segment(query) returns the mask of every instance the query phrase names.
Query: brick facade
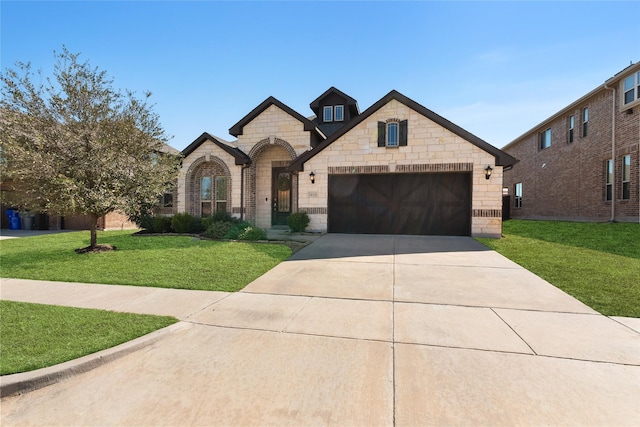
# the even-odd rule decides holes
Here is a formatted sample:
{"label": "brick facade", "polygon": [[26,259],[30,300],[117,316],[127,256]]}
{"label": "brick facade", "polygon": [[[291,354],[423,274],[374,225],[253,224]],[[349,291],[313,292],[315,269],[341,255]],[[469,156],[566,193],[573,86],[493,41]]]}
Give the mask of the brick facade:
{"label": "brick facade", "polygon": [[[512,169],[505,171],[504,183],[511,197],[511,218],[592,221],[640,221],[639,191],[640,139],[640,104],[628,109],[622,106],[620,81],[629,74],[637,72],[639,68],[637,64],[621,74],[559,112],[506,146],[503,150],[520,160]],[[630,155],[631,162],[630,199],[622,200],[622,160],[624,155]],[[614,158],[613,201],[607,201],[607,161]],[[540,133],[551,128],[551,147],[540,149]],[[515,207],[515,183],[522,183],[522,207]],[[588,132],[584,135],[582,121],[583,108],[588,108]],[[573,114],[574,120],[573,142],[570,141],[569,119]]]}

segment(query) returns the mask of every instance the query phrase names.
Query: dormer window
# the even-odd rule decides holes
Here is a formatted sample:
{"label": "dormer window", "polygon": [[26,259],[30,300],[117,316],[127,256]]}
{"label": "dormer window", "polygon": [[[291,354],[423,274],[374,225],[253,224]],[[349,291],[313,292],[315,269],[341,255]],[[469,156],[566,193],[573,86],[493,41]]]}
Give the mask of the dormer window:
{"label": "dormer window", "polygon": [[323,109],[323,121],[326,122],[332,122],[333,120],[333,107],[331,106],[325,106]]}
{"label": "dormer window", "polygon": [[334,108],[334,120],[337,121],[343,121],[344,119],[344,106],[342,105],[336,105]]}

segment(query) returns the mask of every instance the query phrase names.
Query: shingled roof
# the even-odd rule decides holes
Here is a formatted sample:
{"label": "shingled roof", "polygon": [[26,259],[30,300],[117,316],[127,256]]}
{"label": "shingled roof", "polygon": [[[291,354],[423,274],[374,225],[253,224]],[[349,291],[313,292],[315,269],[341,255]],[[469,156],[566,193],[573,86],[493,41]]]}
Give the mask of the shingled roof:
{"label": "shingled roof", "polygon": [[495,157],[496,165],[507,167],[511,166],[517,162],[515,158],[502,151],[432,111],[414,101],[395,90],[394,89],[358,116],[352,120],[314,148],[302,154],[291,163],[289,169],[293,171],[303,171],[305,163],[370,116],[392,100],[395,100],[407,106],[448,130],[480,148]]}

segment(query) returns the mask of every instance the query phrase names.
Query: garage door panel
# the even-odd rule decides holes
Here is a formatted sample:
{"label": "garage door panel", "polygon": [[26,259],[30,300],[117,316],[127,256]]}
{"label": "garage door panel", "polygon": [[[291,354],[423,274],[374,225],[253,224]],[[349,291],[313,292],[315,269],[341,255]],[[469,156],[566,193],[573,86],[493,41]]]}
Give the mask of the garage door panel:
{"label": "garage door panel", "polygon": [[429,173],[425,174],[343,175],[330,175],[329,180],[329,203],[328,228],[329,232],[382,234],[448,235],[469,235],[471,220],[471,178],[469,173]]}

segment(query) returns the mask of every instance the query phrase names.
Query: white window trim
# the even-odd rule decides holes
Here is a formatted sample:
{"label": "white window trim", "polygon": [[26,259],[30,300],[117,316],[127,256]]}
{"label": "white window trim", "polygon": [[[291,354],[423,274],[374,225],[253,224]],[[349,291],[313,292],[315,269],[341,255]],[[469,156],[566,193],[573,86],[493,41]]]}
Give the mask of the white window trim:
{"label": "white window trim", "polygon": [[518,209],[522,208],[523,188],[523,186],[522,182],[521,182],[514,184],[514,208]]}
{"label": "white window trim", "polygon": [[[640,71],[639,71],[627,76],[620,81],[620,110],[622,111],[627,110],[636,106],[640,106]],[[634,92],[634,97],[632,101],[625,103],[625,89],[624,87],[625,81],[630,78],[633,78],[633,86],[631,90],[635,91]]]}
{"label": "white window trim", "polygon": [[573,114],[569,116],[568,121],[568,133],[567,138],[569,143],[571,143],[575,141],[575,117]]}
{"label": "white window trim", "polygon": [[[344,121],[344,105],[337,105],[335,106],[334,107],[334,121]],[[341,113],[341,118],[338,118],[338,109],[340,109]]]}
{"label": "white window trim", "polygon": [[580,136],[583,137],[587,137],[589,134],[589,125],[588,127],[589,119],[589,108],[590,107],[586,106],[581,109],[581,121]]}
{"label": "white window trim", "polygon": [[[323,109],[323,122],[332,122],[333,120],[333,107],[331,106],[324,106]],[[327,121],[327,112],[329,112],[329,118]]]}
{"label": "white window trim", "polygon": [[[552,143],[552,132],[550,127],[539,133],[539,140],[538,142],[539,146],[539,150],[543,150],[548,148],[551,147]],[[549,144],[543,146],[543,140]],[[547,136],[548,133],[548,142],[546,137]]]}
{"label": "white window trim", "polygon": [[[605,182],[605,201],[608,202],[613,201],[614,197],[614,188],[613,184],[614,166],[615,166],[613,160],[610,159],[606,161]],[[610,192],[611,196],[610,199],[608,196],[609,192],[609,188],[611,188]]]}
{"label": "white window trim", "polygon": [[[622,200],[631,200],[631,194],[629,194],[629,198],[624,199],[624,184],[630,184],[631,180],[631,155],[623,155],[621,161],[622,159],[621,168],[621,181],[622,183],[621,194],[620,196]],[[625,180],[625,179],[625,172],[627,172],[630,178]],[[625,161],[628,157],[629,163],[627,169]]]}

